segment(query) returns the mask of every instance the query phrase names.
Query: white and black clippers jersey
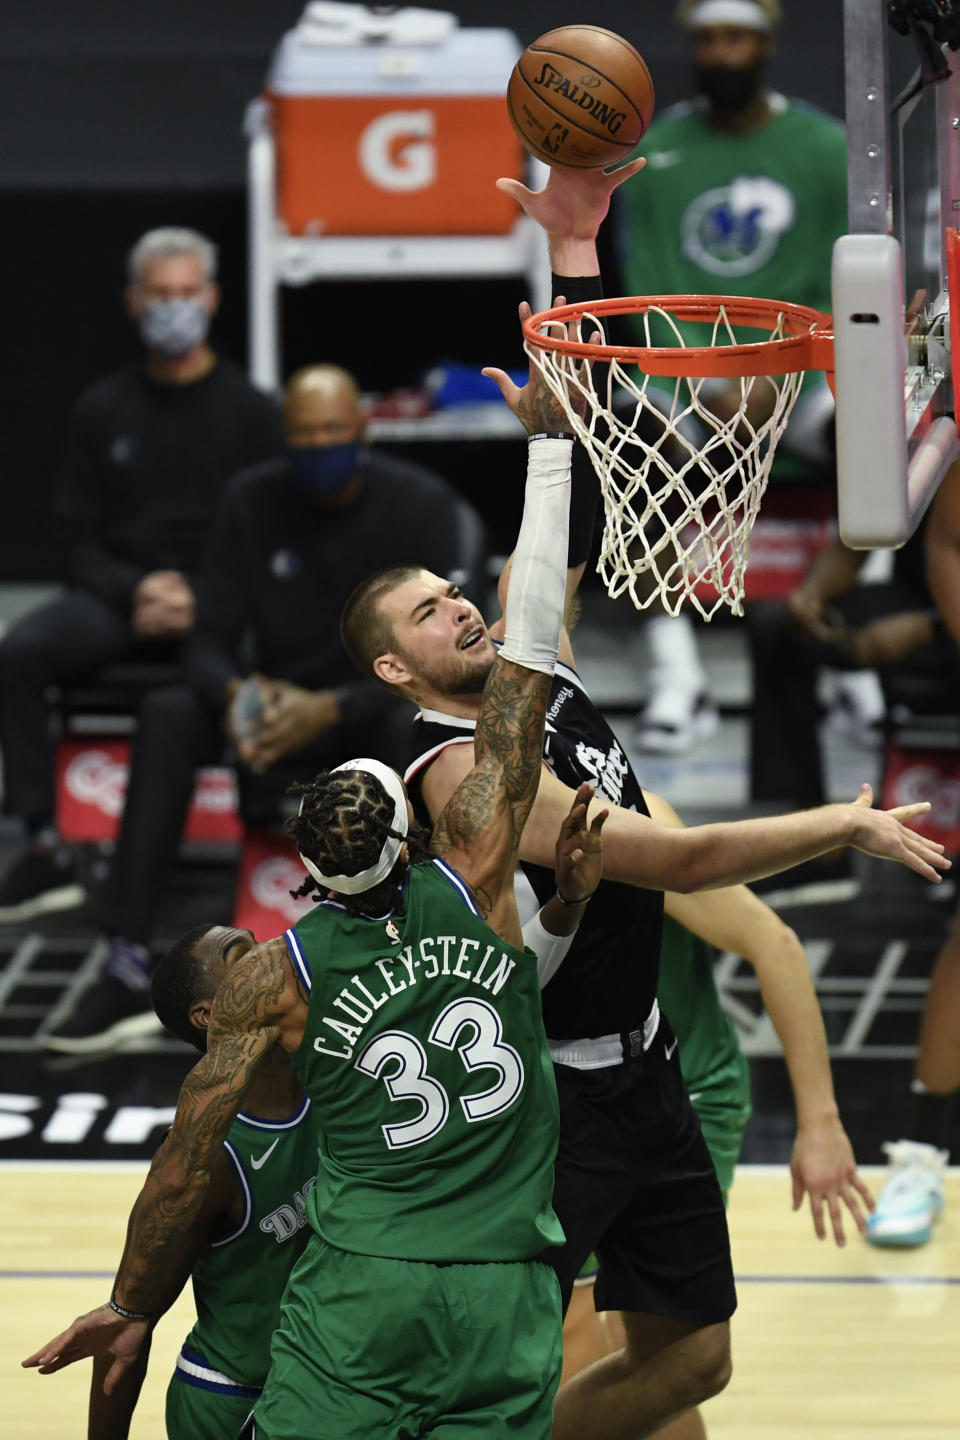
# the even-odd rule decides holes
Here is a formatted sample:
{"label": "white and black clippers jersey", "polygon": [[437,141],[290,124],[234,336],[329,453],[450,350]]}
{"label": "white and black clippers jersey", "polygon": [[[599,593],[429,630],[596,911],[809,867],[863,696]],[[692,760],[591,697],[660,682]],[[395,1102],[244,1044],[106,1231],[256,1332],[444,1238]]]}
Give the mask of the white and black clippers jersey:
{"label": "white and black clippers jersey", "polygon": [[[604,880],[584,916],[566,959],[541,996],[547,1037],[555,1041],[594,1037],[636,1030],[651,1011],[656,995],[663,909],[662,893]],[[599,798],[648,815],[639,781],[612,730],[591,701],[576,671],[558,662],[548,707],[544,759],[551,771],[573,790],[585,780],[593,785]],[[431,824],[422,795],[422,780],[432,761],[450,744],[472,744],[475,723],[430,710],[419,712],[414,722],[409,762],[404,775],[418,819]],[[522,867],[541,905],[555,892],[553,870],[524,863]]]}

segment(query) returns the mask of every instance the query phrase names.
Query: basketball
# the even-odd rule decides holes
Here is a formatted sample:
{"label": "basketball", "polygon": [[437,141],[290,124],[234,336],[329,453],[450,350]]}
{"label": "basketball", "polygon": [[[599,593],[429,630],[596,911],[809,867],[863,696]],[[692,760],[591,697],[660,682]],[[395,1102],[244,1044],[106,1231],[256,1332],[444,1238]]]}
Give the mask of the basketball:
{"label": "basketball", "polygon": [[654,87],[647,65],[638,51],[624,38],[606,29],[586,24],[565,26],[547,32],[526,48],[511,73],[507,93],[508,110],[514,129],[528,152],[551,165],[578,168],[607,168],[627,159],[647,130],[654,110]]}

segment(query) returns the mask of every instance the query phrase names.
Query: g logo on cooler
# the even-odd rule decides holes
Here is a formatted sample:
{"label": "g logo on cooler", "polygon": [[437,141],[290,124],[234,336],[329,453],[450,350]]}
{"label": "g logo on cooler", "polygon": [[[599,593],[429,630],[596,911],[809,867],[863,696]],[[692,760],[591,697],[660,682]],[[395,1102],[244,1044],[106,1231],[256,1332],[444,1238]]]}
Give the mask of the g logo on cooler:
{"label": "g logo on cooler", "polygon": [[428,188],[437,179],[437,154],[433,139],[435,132],[435,117],[430,110],[405,110],[380,115],[366,127],[359,140],[358,157],[362,171],[374,186],[394,192],[408,192]]}

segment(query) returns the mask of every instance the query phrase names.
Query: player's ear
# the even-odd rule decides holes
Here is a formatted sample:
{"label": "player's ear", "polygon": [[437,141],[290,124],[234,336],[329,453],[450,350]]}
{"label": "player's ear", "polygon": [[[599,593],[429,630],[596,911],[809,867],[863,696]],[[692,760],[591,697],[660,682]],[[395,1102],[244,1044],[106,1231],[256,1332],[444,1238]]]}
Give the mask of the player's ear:
{"label": "player's ear", "polygon": [[372,661],[372,667],[375,677],[390,686],[399,686],[409,683],[413,678],[412,673],[395,652],[387,652]]}
{"label": "player's ear", "polygon": [[212,1005],[212,997],[207,997],[193,1002],[189,1008],[188,1017],[191,1024],[197,1029],[206,1032],[209,1027]]}

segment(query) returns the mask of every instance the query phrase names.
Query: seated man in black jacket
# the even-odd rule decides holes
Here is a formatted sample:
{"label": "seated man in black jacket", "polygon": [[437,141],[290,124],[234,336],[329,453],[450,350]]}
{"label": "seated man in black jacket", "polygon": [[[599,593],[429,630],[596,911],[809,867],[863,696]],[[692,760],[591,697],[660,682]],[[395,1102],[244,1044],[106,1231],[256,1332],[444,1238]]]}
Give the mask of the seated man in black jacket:
{"label": "seated man in black jacket", "polygon": [[206,339],[219,299],[215,245],[193,230],[166,228],[145,233],[129,253],[126,303],[146,349],[143,360],[102,379],[80,395],[70,428],[58,503],[69,541],[68,590],[14,624],[0,643],[0,743],[4,763],[6,812],[21,819],[28,842],[0,881],[0,923],[16,923],[82,903],[85,895],[55,825],[55,746],[49,689],[85,679],[107,662],[137,657],[174,661],[194,619],[194,582],[204,541],[226,483],[237,470],[283,451],[279,407],[250,385],[236,366],[218,357]]}
{"label": "seated man in black jacket", "polygon": [[373,451],[364,444],[365,418],[355,378],[333,365],[316,365],[300,371],[287,384],[284,411],[287,454],[240,473],[228,488],[211,534],[198,587],[198,617],[183,654],[190,684],[152,691],[141,708],[123,820],[104,900],[102,922],[111,947],[103,972],[66,1019],[43,1037],[47,1047],[70,1054],[97,1050],[155,1027],[149,1000],[150,940],[163,902],[193,788],[194,768],[221,757],[227,732],[240,762],[241,809],[247,819],[275,818],[289,783],[363,753],[391,754],[389,731],[394,724],[403,744],[409,724],[409,709],[370,680],[359,679],[339,640],[339,615],[348,596],[365,573],[400,556],[443,573],[458,550],[457,498],[447,484],[430,471]]}

